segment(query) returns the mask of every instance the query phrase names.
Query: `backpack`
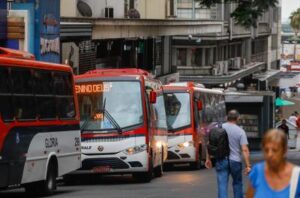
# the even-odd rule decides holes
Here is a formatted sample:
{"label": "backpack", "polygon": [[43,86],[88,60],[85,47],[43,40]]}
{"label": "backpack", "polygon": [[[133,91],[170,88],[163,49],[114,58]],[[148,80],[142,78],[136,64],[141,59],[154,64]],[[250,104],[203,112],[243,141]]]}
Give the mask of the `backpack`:
{"label": "backpack", "polygon": [[229,156],[230,152],[228,137],[226,130],[222,128],[212,128],[208,136],[209,142],[207,146],[208,151],[209,155],[210,155],[217,159],[224,159],[224,158]]}

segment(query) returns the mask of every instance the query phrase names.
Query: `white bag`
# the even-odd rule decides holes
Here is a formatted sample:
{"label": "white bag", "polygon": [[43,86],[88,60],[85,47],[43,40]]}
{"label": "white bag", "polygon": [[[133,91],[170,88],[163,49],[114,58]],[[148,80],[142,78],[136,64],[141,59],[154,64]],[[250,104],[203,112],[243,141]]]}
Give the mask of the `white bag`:
{"label": "white bag", "polygon": [[296,166],[295,166],[292,171],[292,173],[290,183],[290,193],[289,198],[295,198],[297,188],[298,184],[299,177],[300,171],[300,167]]}

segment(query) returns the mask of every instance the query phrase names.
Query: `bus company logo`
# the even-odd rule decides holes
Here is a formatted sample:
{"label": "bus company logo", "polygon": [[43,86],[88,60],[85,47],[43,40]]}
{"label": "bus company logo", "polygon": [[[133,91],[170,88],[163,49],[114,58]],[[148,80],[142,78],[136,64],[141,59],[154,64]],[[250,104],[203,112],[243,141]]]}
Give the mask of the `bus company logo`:
{"label": "bus company logo", "polygon": [[98,151],[101,152],[105,149],[104,148],[103,146],[98,146]]}
{"label": "bus company logo", "polygon": [[93,147],[91,146],[82,146],[82,148],[81,146],[82,150],[89,150]]}

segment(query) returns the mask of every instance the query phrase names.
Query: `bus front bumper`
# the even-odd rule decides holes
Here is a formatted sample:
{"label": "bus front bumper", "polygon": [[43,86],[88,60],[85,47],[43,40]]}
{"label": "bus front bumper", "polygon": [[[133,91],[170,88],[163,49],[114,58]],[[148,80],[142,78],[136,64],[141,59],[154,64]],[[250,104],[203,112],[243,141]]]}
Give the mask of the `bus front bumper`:
{"label": "bus front bumper", "polygon": [[144,172],[148,170],[148,154],[146,150],[142,152],[130,155],[127,155],[122,152],[116,153],[118,154],[102,154],[92,155],[82,154],[82,168],[74,172],[73,174],[84,174],[99,173],[103,174],[120,173]]}

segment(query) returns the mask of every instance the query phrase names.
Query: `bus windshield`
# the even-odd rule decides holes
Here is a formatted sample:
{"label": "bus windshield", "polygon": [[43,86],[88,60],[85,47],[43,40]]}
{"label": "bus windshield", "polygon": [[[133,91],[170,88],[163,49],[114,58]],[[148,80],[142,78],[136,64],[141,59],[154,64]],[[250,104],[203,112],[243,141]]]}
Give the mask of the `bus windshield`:
{"label": "bus windshield", "polygon": [[181,128],[188,126],[191,124],[190,105],[190,97],[188,93],[168,93],[166,94],[165,95],[165,100],[167,119],[168,130],[170,131],[174,131]]}
{"label": "bus windshield", "polygon": [[103,81],[101,82],[96,82],[80,84],[76,85],[76,91],[78,95],[79,106],[80,110],[81,122],[80,122],[82,131],[93,131],[102,132],[114,130],[121,132],[125,128],[135,126],[143,123],[143,114],[140,83],[137,81]]}

